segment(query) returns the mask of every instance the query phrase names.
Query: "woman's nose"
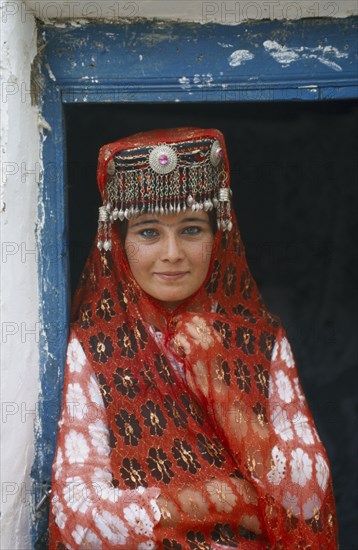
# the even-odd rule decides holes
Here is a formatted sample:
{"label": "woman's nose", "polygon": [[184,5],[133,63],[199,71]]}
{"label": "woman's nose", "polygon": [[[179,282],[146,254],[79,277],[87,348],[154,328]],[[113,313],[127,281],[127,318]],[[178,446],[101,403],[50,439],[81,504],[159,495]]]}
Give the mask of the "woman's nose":
{"label": "woman's nose", "polygon": [[175,262],[183,258],[183,251],[180,240],[175,234],[170,234],[166,236],[163,246],[161,257],[162,260],[166,261]]}

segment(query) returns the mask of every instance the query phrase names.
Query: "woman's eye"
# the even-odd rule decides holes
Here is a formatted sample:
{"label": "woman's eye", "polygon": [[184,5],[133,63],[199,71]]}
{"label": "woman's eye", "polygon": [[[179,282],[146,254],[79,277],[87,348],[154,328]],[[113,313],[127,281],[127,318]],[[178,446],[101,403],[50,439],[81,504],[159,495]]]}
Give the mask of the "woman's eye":
{"label": "woman's eye", "polygon": [[147,228],[149,229],[145,229],[140,232],[140,235],[146,238],[152,238],[156,236],[157,236],[157,231],[153,229]]}
{"label": "woman's eye", "polygon": [[183,232],[187,234],[193,235],[197,235],[198,234],[202,231],[201,227],[195,226],[192,226],[185,228]]}

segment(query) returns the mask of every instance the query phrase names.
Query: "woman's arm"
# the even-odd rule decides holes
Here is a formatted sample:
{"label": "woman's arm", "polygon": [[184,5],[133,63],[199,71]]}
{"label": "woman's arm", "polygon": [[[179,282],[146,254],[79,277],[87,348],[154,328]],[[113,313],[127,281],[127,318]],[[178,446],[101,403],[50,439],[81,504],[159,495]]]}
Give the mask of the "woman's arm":
{"label": "woman's arm", "polygon": [[301,388],[291,349],[283,329],[278,330],[272,352],[271,362],[263,363],[258,355],[253,362],[245,361],[245,354],[239,354],[223,345],[223,339],[213,326],[196,315],[191,321],[182,324],[176,338],[176,344],[186,356],[188,384],[212,412],[222,438],[237,462],[239,468],[256,489],[272,548],[294,548],[296,544],[310,545],[311,550],[324,548],[337,549],[336,534],[337,530],[335,507],[328,461],[324,448],[315,428],[313,420]]}
{"label": "woman's arm", "polygon": [[160,491],[154,487],[146,489],[141,487],[135,490],[121,490],[113,486],[110,456],[109,432],[107,422],[106,411],[96,378],[76,336],[73,332],[69,340],[63,395],[63,403],[53,470],[51,507],[53,516],[50,525],[50,548],[56,548],[58,541],[72,549],[85,547],[94,549],[123,547],[148,549],[154,548],[153,533],[154,525],[160,520],[160,512],[155,500]]}

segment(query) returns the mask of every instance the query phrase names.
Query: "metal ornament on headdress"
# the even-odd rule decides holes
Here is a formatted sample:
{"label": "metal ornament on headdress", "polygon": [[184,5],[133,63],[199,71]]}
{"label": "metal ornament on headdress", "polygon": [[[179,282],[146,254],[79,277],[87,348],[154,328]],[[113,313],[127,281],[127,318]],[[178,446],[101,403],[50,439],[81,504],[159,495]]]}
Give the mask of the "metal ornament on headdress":
{"label": "metal ornament on headdress", "polygon": [[108,222],[110,221],[110,217],[108,205],[99,207],[98,233],[97,249],[102,250],[103,248],[106,252],[111,249],[112,243],[110,237],[110,229],[108,226]]}
{"label": "metal ornament on headdress", "polygon": [[218,166],[218,164],[222,161],[223,157],[223,152],[222,147],[219,141],[217,140],[216,139],[212,145],[210,153],[210,160],[213,166]]}
{"label": "metal ornament on headdress", "polygon": [[231,211],[231,191],[227,186],[227,174],[225,170],[223,148],[219,140],[206,137],[168,144],[164,143],[154,146],[147,146],[117,151],[107,165],[108,178],[104,190],[104,205],[100,208],[98,228],[98,249],[107,251],[111,249],[110,227],[114,221],[127,219],[145,213],[166,214],[184,212],[189,208],[193,211],[216,209],[218,228],[224,231],[232,230]]}
{"label": "metal ornament on headdress", "polygon": [[177,165],[178,159],[175,150],[170,147],[166,145],[161,145],[156,147],[150,152],[149,157],[149,165],[156,173],[161,174],[167,174],[173,171]]}

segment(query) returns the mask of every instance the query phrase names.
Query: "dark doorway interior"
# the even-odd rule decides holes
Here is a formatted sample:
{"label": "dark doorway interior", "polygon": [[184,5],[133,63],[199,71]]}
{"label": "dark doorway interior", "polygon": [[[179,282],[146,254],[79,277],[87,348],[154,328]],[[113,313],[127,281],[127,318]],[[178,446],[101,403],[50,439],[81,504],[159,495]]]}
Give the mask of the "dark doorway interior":
{"label": "dark doorway interior", "polygon": [[291,340],[303,386],[319,431],[331,461],[339,518],[341,550],[354,549],[358,538],[355,525],[356,498],[357,430],[355,383],[356,379],[357,292],[356,287],[357,251],[356,224],[357,190],[357,135],[358,101],[338,101],[334,102],[203,104],[120,104],[70,105],[65,106],[67,145],[71,287],[73,293],[95,234],[100,199],[96,184],[96,166],[99,146],[139,131],[162,127],[189,126],[218,127],[226,137],[231,165],[235,207],[251,270],[269,307],[280,316]]}

